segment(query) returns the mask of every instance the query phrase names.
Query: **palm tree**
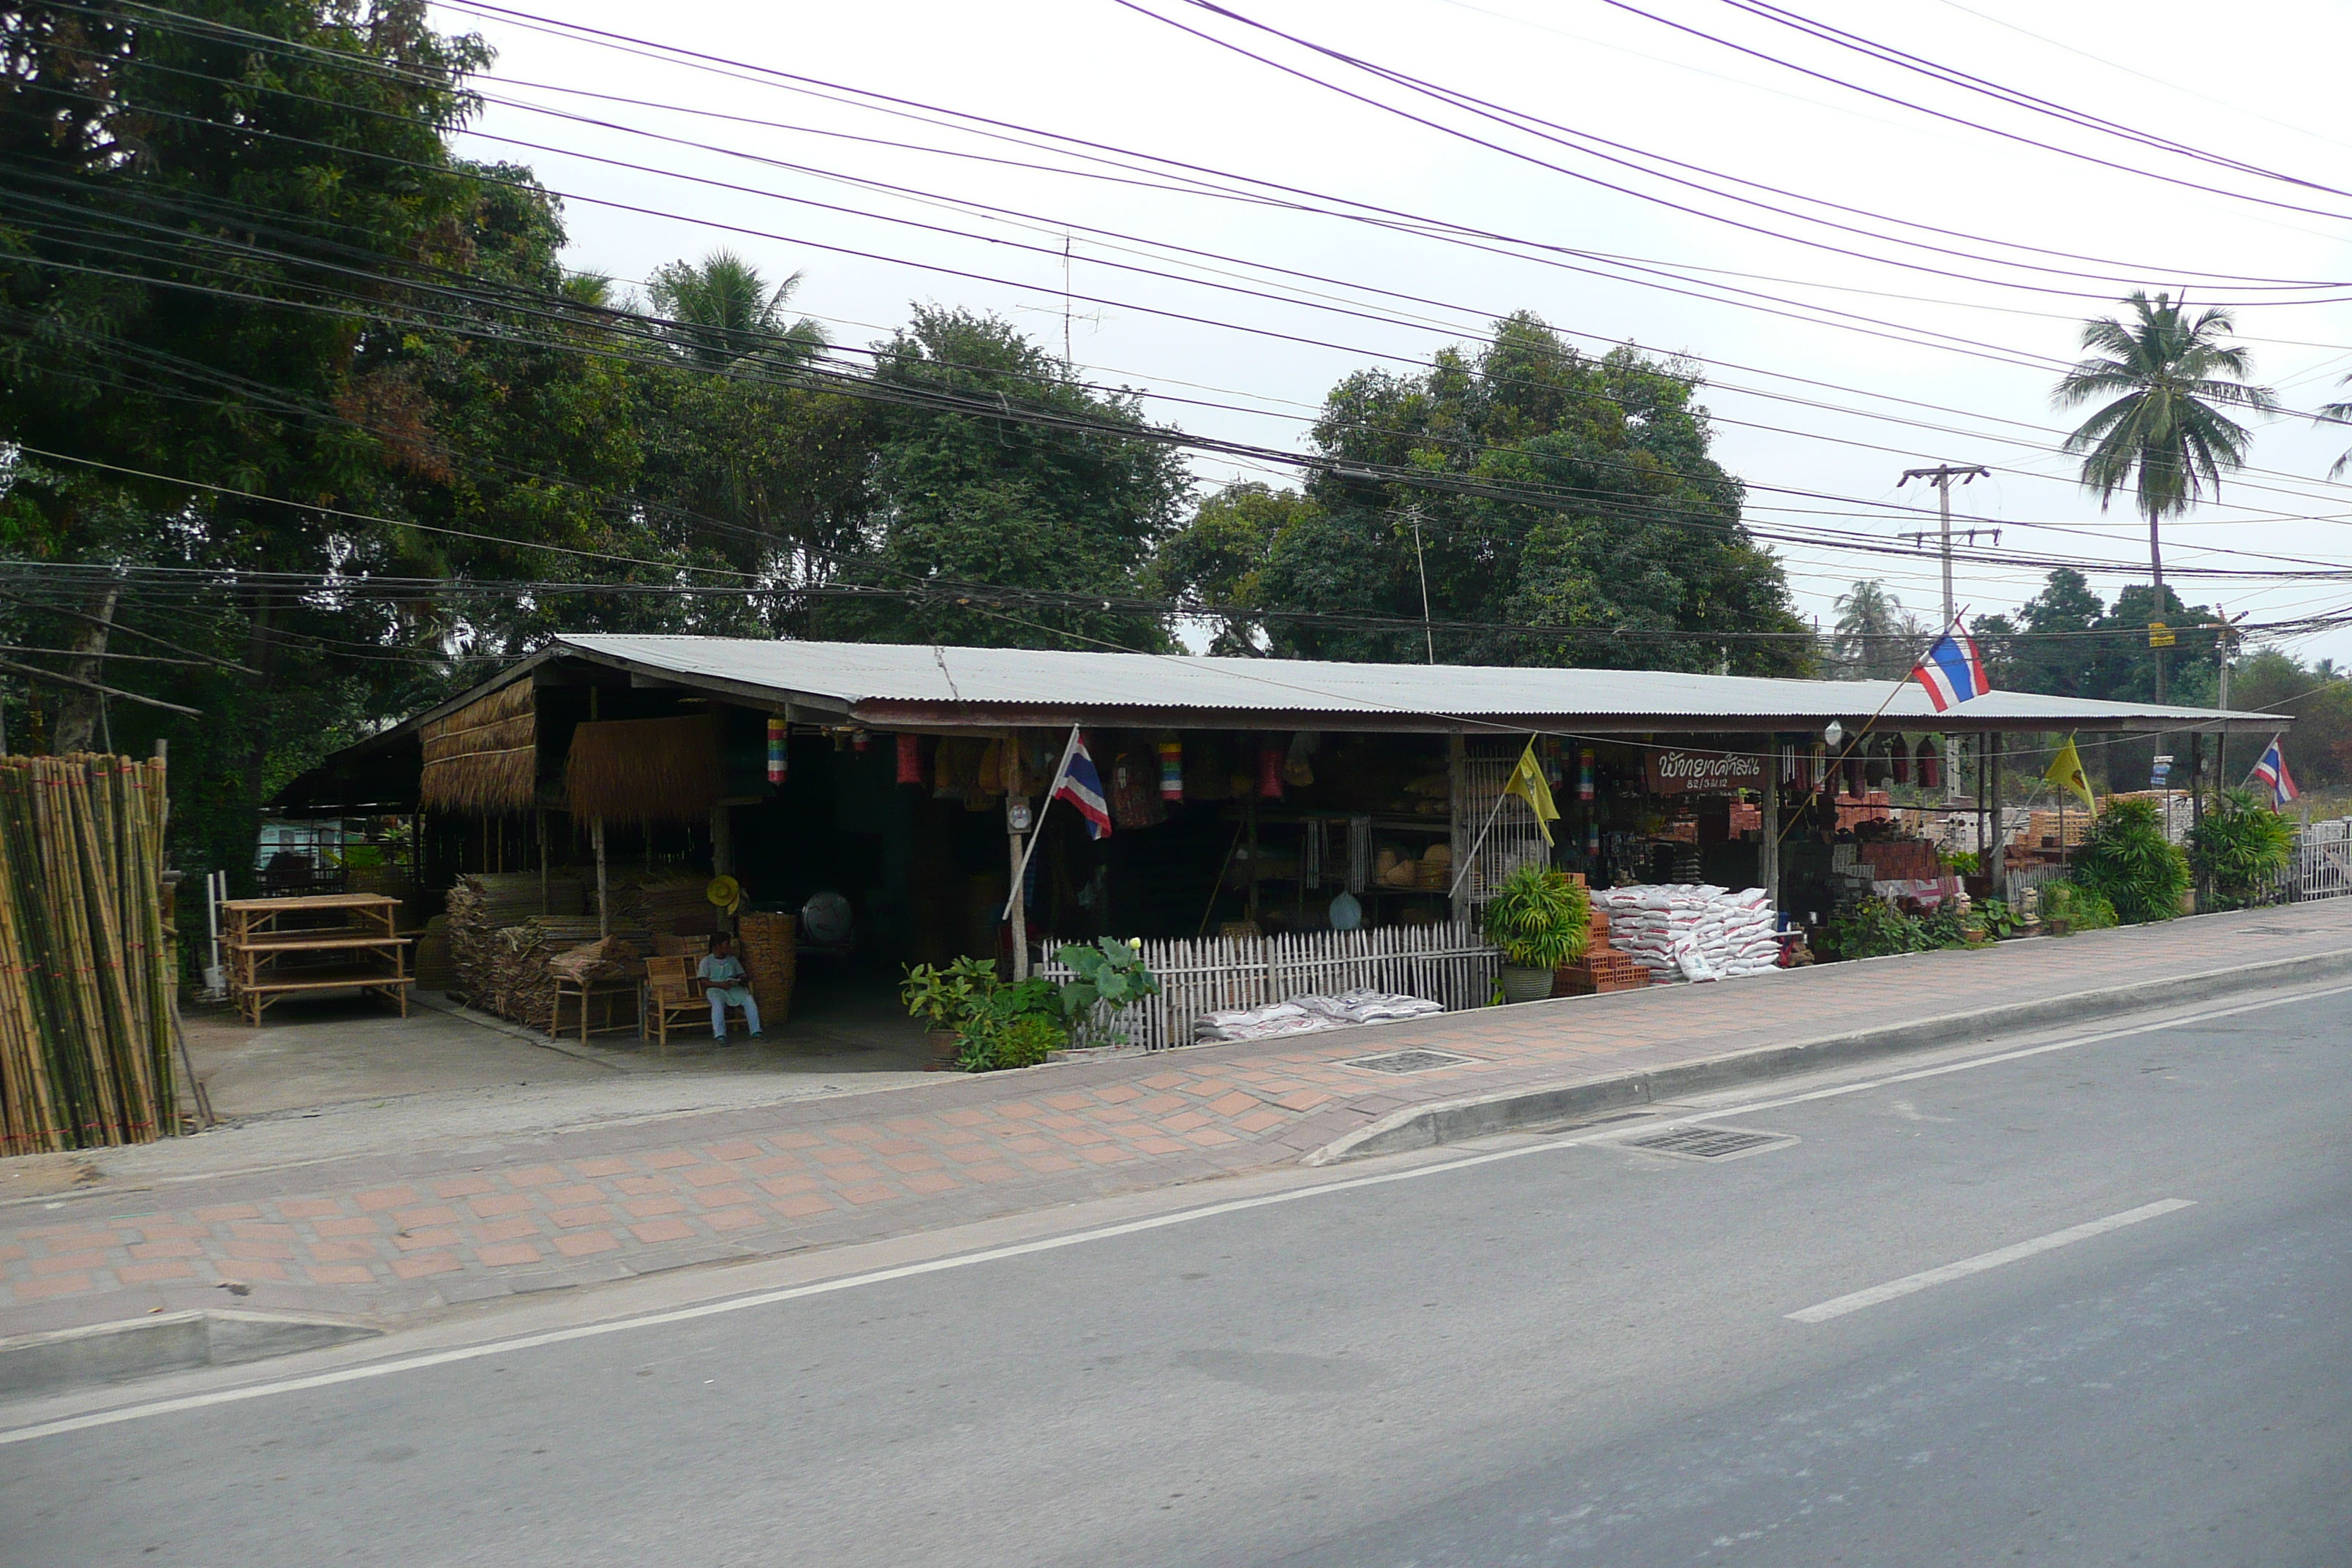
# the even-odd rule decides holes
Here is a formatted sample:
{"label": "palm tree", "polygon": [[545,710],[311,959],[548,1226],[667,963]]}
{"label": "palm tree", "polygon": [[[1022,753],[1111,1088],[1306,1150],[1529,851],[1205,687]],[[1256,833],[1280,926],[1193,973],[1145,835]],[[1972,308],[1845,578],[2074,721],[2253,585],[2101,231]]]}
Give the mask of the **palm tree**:
{"label": "palm tree", "polygon": [[1925,627],[1878,579],[1854,582],[1848,593],[1838,596],[1833,605],[1838,613],[1831,644],[1832,664],[1850,678],[1896,679],[1908,671],[1925,643]]}
{"label": "palm tree", "polygon": [[[2352,424],[2352,401],[2325,405],[2317,412],[2315,423]],[[2352,449],[2347,449],[2330,468],[2328,478],[2333,480],[2352,467]],[[2352,375],[2347,375],[2339,384],[2352,385]]]}
{"label": "palm tree", "polygon": [[[2218,495],[2222,471],[2242,468],[2252,433],[2220,411],[2224,405],[2269,412],[2278,405],[2270,389],[2248,384],[2249,352],[2224,341],[2235,325],[2227,310],[2207,309],[2192,320],[2168,294],[2135,291],[2126,301],[2137,319],[2097,318],[2084,324],[2080,345],[2089,355],[2073,366],[2053,392],[2054,404],[2063,408],[2110,398],[2066,438],[2064,450],[2084,453],[2081,481],[2106,505],[2127,482],[2134,484],[2136,507],[2148,521],[2155,613],[2162,615],[2168,602],[2161,573],[2160,521],[2187,511],[2210,486]],[[2158,700],[2166,696],[2166,660],[2159,648],[2155,668]]]}
{"label": "palm tree", "polygon": [[710,368],[721,368],[756,355],[798,363],[812,358],[824,346],[822,330],[811,318],[788,322],[784,308],[803,278],[796,272],[771,289],[758,268],[733,253],[723,249],[712,252],[698,265],[681,260],[655,268],[646,282],[655,313],[668,320],[667,335],[688,361]]}

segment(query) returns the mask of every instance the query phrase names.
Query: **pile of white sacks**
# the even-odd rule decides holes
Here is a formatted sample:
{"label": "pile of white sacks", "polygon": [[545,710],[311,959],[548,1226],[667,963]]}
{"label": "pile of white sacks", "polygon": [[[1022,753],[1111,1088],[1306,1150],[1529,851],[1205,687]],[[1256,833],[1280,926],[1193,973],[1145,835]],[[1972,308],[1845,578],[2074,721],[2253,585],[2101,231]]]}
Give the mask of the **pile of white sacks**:
{"label": "pile of white sacks", "polygon": [[1780,948],[1774,934],[1778,919],[1766,889],[1752,888],[1738,892],[1708,884],[1636,885],[1593,891],[1592,903],[1609,915],[1609,943],[1651,972],[1654,981],[1707,981],[1758,973],[1776,967]]}
{"label": "pile of white sacks", "polygon": [[1401,1020],[1443,1012],[1438,1003],[1412,996],[1360,988],[1332,995],[1305,994],[1254,1009],[1213,1011],[1199,1016],[1192,1026],[1195,1044],[1244,1040],[1321,1031],[1357,1025]]}

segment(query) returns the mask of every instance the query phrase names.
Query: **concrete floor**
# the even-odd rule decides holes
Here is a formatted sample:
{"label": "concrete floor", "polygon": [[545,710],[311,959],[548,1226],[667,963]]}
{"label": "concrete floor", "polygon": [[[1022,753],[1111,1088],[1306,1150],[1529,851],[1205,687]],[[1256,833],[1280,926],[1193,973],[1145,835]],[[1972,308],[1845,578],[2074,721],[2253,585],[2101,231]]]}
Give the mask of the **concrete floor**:
{"label": "concrete floor", "polygon": [[718,1046],[702,1027],[659,1054],[627,1033],[551,1040],[542,1032],[467,1010],[435,992],[416,995],[405,1018],[357,992],[293,999],[273,1006],[257,1029],[225,1006],[189,1008],[183,1017],[190,1057],[220,1126],[202,1137],[44,1159],[59,1191],[89,1180],[82,1168],[164,1179],[458,1140],[544,1134],[583,1125],[642,1120],[955,1079],[961,1075],[922,1072],[922,1034],[883,984],[836,980],[803,990],[789,1020],[761,1041]]}

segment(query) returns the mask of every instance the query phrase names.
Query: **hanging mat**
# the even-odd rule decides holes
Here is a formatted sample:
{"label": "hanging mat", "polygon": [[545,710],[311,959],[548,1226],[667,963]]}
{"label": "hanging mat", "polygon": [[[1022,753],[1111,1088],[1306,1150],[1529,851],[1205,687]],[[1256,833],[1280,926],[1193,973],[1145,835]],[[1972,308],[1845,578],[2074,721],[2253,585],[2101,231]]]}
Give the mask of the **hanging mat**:
{"label": "hanging mat", "polygon": [[574,732],[564,774],[569,810],[576,820],[700,822],[724,794],[720,719],[716,713],[673,718],[580,723]]}

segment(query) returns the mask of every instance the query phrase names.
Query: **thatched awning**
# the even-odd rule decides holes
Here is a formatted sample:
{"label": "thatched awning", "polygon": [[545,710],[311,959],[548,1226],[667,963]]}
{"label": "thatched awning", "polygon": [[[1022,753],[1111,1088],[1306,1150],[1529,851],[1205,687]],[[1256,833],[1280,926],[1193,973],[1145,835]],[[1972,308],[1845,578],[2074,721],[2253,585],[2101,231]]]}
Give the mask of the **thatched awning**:
{"label": "thatched awning", "polygon": [[574,820],[695,822],[703,819],[725,793],[721,721],[716,713],[683,717],[582,723],[574,731],[565,772],[565,790]]}
{"label": "thatched awning", "polygon": [[425,808],[490,813],[529,812],[535,805],[538,750],[534,688],[530,679],[517,680],[423,727],[420,732],[423,760],[418,800]]}

